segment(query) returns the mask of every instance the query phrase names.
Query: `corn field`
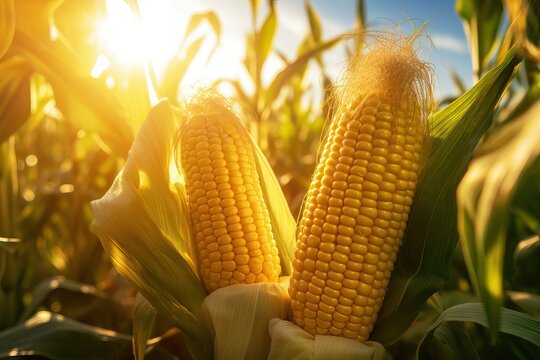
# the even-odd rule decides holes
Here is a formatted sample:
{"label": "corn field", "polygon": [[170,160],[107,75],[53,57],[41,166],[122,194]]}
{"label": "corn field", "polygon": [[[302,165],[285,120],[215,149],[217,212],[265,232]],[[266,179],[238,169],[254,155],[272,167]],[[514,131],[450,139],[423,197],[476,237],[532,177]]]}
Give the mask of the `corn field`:
{"label": "corn field", "polygon": [[[232,15],[222,7],[198,12],[185,5],[186,20],[159,38],[150,38],[155,29],[135,27],[161,4],[142,0],[0,0],[0,358],[100,359],[540,359],[540,0],[457,0],[453,6],[456,18],[466,35],[472,75],[471,85],[452,67],[435,69],[429,58],[438,51],[427,19],[385,18],[382,29],[370,15],[371,2],[336,1],[334,6],[354,5],[354,26],[336,35],[327,37],[323,13],[310,1],[290,1],[303,9],[294,15],[304,20],[299,48],[285,52],[276,45],[279,31],[287,34],[279,1],[237,0],[226,5],[244,10],[249,27],[236,26],[241,33],[241,62],[230,65],[222,55],[234,51],[223,23]],[[435,89],[441,76],[452,78],[457,94],[441,94]],[[337,72],[327,56],[338,48],[343,57]],[[212,61],[221,64],[212,79],[203,78]],[[161,55],[160,72],[150,55]],[[120,9],[127,13],[122,22],[113,14]],[[185,0],[168,1],[180,6]]]}

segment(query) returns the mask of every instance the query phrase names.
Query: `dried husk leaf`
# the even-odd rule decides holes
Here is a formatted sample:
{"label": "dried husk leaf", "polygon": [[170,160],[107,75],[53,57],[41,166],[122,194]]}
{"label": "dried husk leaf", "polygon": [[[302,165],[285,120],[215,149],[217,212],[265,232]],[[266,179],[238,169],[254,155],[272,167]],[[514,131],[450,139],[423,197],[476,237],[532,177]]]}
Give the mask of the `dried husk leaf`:
{"label": "dried husk leaf", "polygon": [[289,297],[284,285],[277,283],[257,283],[253,284],[239,284],[217,289],[205,298],[203,305],[209,314],[215,330],[214,359],[259,359],[266,358],[270,347],[270,337],[268,331],[268,322],[274,318],[286,318],[289,310]]}
{"label": "dried husk leaf", "polygon": [[320,335],[314,336],[305,331],[301,328],[288,321],[275,318],[271,320],[269,324],[269,332],[272,339],[270,353],[267,358],[271,360],[295,359],[316,360],[330,360],[334,359],[349,360],[361,360],[366,359],[379,360],[390,359],[390,356],[382,345],[377,342],[369,341],[362,343],[354,340],[336,336]]}

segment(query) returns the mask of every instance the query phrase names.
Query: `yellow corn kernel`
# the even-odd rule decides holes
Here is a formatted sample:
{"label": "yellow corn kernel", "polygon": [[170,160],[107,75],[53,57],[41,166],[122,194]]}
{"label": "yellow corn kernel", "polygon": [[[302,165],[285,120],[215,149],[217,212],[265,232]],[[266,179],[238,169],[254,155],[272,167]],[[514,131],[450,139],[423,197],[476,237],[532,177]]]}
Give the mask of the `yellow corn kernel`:
{"label": "yellow corn kernel", "polygon": [[[416,182],[427,120],[431,104],[430,72],[428,67],[417,58],[412,45],[414,39],[390,35],[381,38],[370,52],[353,59],[343,85],[338,89],[337,108],[307,195],[302,218],[299,224],[297,248],[289,290],[294,309],[292,313],[294,322],[312,334],[330,334],[365,341],[369,338],[385,295],[391,273],[404,232]],[[314,321],[306,319],[306,309],[318,309]],[[310,275],[315,269],[317,274],[301,278],[303,287],[299,287],[301,275],[307,270]],[[317,262],[309,258],[305,254],[317,254]]]}
{"label": "yellow corn kernel", "polygon": [[179,128],[179,146],[181,166],[184,172],[189,207],[193,229],[197,236],[198,261],[201,276],[208,291],[238,283],[247,283],[277,281],[281,271],[280,263],[275,242],[272,234],[268,211],[264,200],[250,140],[238,118],[218,99],[203,99],[202,103],[189,105],[186,112],[188,114]]}

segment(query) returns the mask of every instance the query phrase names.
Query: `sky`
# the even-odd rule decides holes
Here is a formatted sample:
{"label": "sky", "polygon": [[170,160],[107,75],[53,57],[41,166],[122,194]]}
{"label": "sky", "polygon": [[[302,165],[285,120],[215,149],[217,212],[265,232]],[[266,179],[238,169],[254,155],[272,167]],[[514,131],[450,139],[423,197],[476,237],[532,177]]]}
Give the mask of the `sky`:
{"label": "sky", "polygon": [[[225,77],[239,79],[249,89],[249,81],[242,63],[245,51],[245,35],[251,28],[251,14],[248,0],[143,0],[141,6],[145,20],[154,38],[168,44],[166,49],[154,40],[152,46],[160,46],[160,56],[153,59],[158,74],[163,67],[165,58],[173,54],[190,15],[194,13],[214,10],[220,19],[222,26],[222,34],[221,43],[210,62],[203,61],[213,45],[213,38],[206,41],[199,59],[183,81],[182,87],[187,87],[207,84],[216,79]],[[416,27],[428,20],[426,31],[431,36],[431,43],[424,46],[421,56],[433,63],[435,74],[435,94],[437,99],[458,92],[450,79],[449,70],[454,69],[468,87],[472,82],[471,62],[467,42],[460,19],[455,12],[455,2],[451,0],[422,0],[410,1],[388,0],[366,0],[367,29],[390,29],[397,23],[403,24],[404,30],[410,32],[411,27],[407,25],[407,20],[412,19]],[[278,31],[275,38],[274,47],[289,58],[293,58],[299,45],[309,28],[303,0],[276,0],[275,4],[278,15]],[[322,21],[323,38],[328,39],[338,34],[349,33],[354,28],[356,0],[311,0]],[[343,46],[337,46],[325,54],[324,59],[330,75],[335,78],[345,66],[346,56]],[[275,73],[283,68],[284,64],[276,54],[271,54],[263,70],[263,82],[269,82]],[[322,80],[316,71],[311,71],[312,82],[322,84]],[[266,1],[261,1],[262,5],[259,22],[263,20],[267,10]],[[161,34],[173,34],[173,38],[162,38]]]}
{"label": "sky", "polygon": [[[391,0],[366,0],[366,8],[368,29],[386,27],[393,22],[400,23],[412,18],[417,26],[427,20],[426,32],[430,35],[433,47],[426,55],[429,61],[434,64],[436,77],[435,92],[438,97],[456,93],[456,89],[450,79],[449,69],[454,69],[464,81],[467,86],[472,86],[472,66],[466,38],[461,21],[455,11],[455,0],[413,0],[409,1]],[[323,21],[336,25],[349,27],[354,23],[355,7],[355,1],[347,0],[328,1],[322,0],[314,0],[313,3],[323,17]]]}

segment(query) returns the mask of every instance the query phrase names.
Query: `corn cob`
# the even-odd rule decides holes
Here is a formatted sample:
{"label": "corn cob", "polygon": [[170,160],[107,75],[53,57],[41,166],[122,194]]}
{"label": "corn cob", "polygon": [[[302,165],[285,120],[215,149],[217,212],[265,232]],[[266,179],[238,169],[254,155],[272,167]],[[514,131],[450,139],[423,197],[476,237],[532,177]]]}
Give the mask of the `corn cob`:
{"label": "corn cob", "polygon": [[216,97],[202,100],[189,106],[187,116],[180,129],[180,142],[181,164],[184,171],[189,207],[193,229],[196,237],[196,245],[201,276],[208,291],[234,284],[277,281],[281,271],[277,248],[272,234],[268,211],[264,201],[251,143],[247,133],[238,119],[221,99]]}
{"label": "corn cob", "polygon": [[312,334],[334,335],[364,341],[368,339],[383,301],[406,225],[416,183],[426,127],[425,122],[427,104],[430,100],[429,69],[417,59],[410,42],[401,43],[394,37],[380,42],[372,51],[353,60],[343,88],[338,89],[338,106],[307,195],[298,232],[297,246],[289,288],[293,321]]}

